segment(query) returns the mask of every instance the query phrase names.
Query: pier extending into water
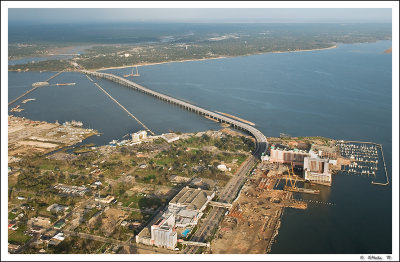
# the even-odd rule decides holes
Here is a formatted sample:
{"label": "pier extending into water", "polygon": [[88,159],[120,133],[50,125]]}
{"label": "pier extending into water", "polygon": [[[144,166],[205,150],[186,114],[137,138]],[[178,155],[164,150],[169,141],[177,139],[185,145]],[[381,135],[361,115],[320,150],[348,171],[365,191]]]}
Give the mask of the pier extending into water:
{"label": "pier extending into water", "polygon": [[[35,85],[33,88],[27,91],[13,100],[8,103],[8,107],[9,106],[17,101],[26,95],[37,89],[39,87],[44,85]],[[59,75],[64,71],[59,71],[61,72],[58,72],[45,81],[43,82],[47,82]]]}
{"label": "pier extending into water", "polygon": [[52,76],[48,79],[45,81],[48,82],[52,79],[59,75],[63,72],[65,71],[61,71]]}
{"label": "pier extending into water", "polygon": [[125,111],[127,112],[129,116],[130,116],[146,129],[147,131],[153,135],[155,135],[155,133],[151,131],[148,127],[132,114],[123,106],[107,92],[99,85],[96,83],[93,84],[95,85],[109,97],[118,105]]}
{"label": "pier extending into water", "polygon": [[39,87],[41,86],[38,85],[29,90],[24,93],[8,103],[8,107],[9,106],[17,101],[26,95],[30,93]]}
{"label": "pier extending into water", "polygon": [[167,102],[181,107],[187,110],[201,115],[207,117],[214,119],[220,122],[230,124],[234,128],[245,131],[253,136],[256,140],[256,148],[253,154],[256,157],[260,157],[262,153],[264,153],[267,148],[267,140],[265,136],[257,129],[249,125],[233,119],[202,108],[183,101],[158,92],[152,90],[144,87],[138,84],[126,79],[112,74],[85,70],[81,70],[82,73],[93,76],[110,80],[124,86],[126,86],[144,93],[155,97],[159,99]]}
{"label": "pier extending into water", "polygon": [[383,148],[382,144],[379,145],[381,150],[383,161],[385,171],[387,182],[385,183],[381,183],[372,181],[372,184],[376,185],[380,185],[385,186],[389,185],[389,181],[387,171],[386,165],[384,157]]}

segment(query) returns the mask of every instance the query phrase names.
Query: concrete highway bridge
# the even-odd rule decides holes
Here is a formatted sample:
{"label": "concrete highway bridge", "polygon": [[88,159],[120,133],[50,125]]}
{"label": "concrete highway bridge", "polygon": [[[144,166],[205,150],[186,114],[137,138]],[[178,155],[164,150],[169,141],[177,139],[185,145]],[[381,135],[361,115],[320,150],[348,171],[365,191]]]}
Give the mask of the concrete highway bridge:
{"label": "concrete highway bridge", "polygon": [[[240,191],[242,186],[246,180],[246,176],[262,154],[266,151],[268,143],[266,137],[257,129],[249,125],[219,114],[202,108],[189,103],[149,89],[138,84],[121,77],[111,74],[93,71],[81,70],[82,73],[96,77],[107,79],[117,83],[121,85],[129,87],[167,102],[176,105],[185,109],[201,115],[207,118],[211,118],[223,123],[230,124],[232,127],[250,134],[256,139],[256,146],[252,156],[247,159],[242,165],[236,175],[229,181],[220,194],[219,206],[214,208],[207,217],[201,226],[191,238],[189,243],[201,243],[202,246],[208,246],[205,240],[210,236],[224,214],[226,208],[229,208],[230,204]],[[199,247],[198,245],[189,245],[182,253],[196,253]]]}
{"label": "concrete highway bridge", "polygon": [[241,122],[219,114],[202,108],[183,101],[161,93],[152,90],[144,87],[138,84],[126,79],[112,74],[85,70],[81,70],[82,73],[93,76],[110,80],[124,86],[126,86],[149,95],[156,97],[156,98],[181,107],[187,110],[201,115],[206,117],[214,119],[222,123],[230,124],[233,128],[244,131],[248,133],[253,136],[256,140],[256,148],[253,154],[257,158],[261,156],[262,153],[266,151],[267,145],[267,139],[260,131],[253,127],[247,124]]}

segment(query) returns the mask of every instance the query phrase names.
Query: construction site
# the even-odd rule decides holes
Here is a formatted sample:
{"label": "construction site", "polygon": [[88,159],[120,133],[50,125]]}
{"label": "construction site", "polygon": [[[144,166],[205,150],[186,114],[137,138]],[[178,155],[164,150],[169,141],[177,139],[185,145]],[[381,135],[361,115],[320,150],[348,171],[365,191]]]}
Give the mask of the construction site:
{"label": "construction site", "polygon": [[261,254],[268,253],[271,246],[278,232],[280,225],[280,220],[285,208],[307,209],[307,203],[293,199],[293,193],[288,190],[274,189],[284,177],[286,182],[285,189],[296,188],[295,183],[296,179],[290,169],[289,173],[287,166],[265,162],[259,164],[247,181],[243,187],[238,197],[233,203],[232,209],[227,212],[219,227],[211,244],[211,253],[220,254]]}
{"label": "construction site", "polygon": [[[382,146],[371,142],[345,141],[338,143],[334,140],[320,137],[301,138],[285,137],[269,138],[272,143],[267,153],[262,156],[262,161],[252,171],[238,196],[232,204],[232,208],[227,211],[211,243],[210,253],[221,254],[260,254],[269,253],[277,235],[285,208],[307,209],[307,203],[316,203],[331,206],[336,204],[317,200],[311,200],[301,197],[305,194],[319,195],[321,186],[332,186],[333,175],[344,171],[369,175],[374,175],[378,168],[378,151],[382,153],[381,159],[386,172]],[[373,181],[372,184],[385,186],[389,183],[380,183]]]}

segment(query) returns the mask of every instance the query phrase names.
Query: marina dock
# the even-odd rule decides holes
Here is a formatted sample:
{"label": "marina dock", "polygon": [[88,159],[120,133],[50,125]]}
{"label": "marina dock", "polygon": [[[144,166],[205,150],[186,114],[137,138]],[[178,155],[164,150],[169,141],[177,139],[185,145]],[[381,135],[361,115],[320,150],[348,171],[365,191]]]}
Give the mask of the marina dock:
{"label": "marina dock", "polygon": [[386,183],[383,183],[372,181],[371,184],[385,186],[389,185],[389,180],[387,172],[386,165],[384,157],[382,145],[373,142],[351,141],[338,141],[340,142],[336,145],[340,147],[340,152],[343,157],[351,159],[352,163],[346,168],[342,168],[341,172],[346,172],[350,174],[361,175],[366,175],[368,176],[373,175],[376,179],[376,174],[378,170],[379,157],[378,152],[380,149],[382,158],[384,169],[386,177]]}

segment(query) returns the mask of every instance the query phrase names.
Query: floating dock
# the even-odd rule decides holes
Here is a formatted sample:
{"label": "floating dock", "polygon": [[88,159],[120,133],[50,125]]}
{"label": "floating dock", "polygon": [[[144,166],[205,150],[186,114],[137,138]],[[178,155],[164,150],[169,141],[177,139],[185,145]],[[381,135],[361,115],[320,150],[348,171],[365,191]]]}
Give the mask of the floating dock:
{"label": "floating dock", "polygon": [[76,84],[77,83],[58,83],[55,85],[60,86],[72,86]]}
{"label": "floating dock", "polygon": [[387,172],[386,165],[383,152],[383,148],[381,144],[371,142],[353,141],[344,141],[342,140],[336,145],[339,146],[341,155],[347,158],[351,159],[352,163],[350,164],[348,168],[342,168],[342,172],[352,173],[358,175],[373,175],[375,178],[378,171],[379,155],[379,149],[381,152],[382,159],[386,178],[386,183],[374,182],[373,180],[371,184],[385,186],[389,185],[389,180]]}
{"label": "floating dock", "polygon": [[33,98],[31,99],[26,99],[21,102],[24,104],[30,101],[34,101],[37,100]]}

